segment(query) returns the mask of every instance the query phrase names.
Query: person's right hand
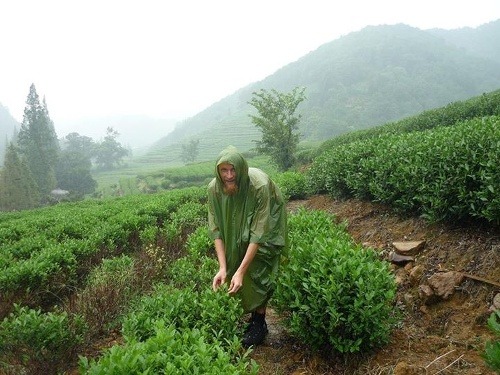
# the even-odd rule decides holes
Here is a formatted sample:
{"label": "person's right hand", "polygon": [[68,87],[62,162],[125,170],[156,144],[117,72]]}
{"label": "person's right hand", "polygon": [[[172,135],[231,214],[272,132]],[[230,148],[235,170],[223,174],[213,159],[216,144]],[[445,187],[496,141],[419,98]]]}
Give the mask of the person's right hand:
{"label": "person's right hand", "polygon": [[215,276],[213,280],[213,284],[212,286],[214,291],[216,291],[219,287],[225,283],[226,277],[226,272],[219,270],[219,271]]}

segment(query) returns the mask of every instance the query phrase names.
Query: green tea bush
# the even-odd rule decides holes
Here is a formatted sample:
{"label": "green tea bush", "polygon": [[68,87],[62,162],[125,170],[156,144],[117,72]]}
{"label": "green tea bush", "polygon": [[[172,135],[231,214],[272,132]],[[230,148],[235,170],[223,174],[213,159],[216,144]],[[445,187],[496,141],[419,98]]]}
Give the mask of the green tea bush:
{"label": "green tea bush", "polygon": [[160,245],[163,233],[159,230],[155,231],[154,227],[164,228],[165,223],[177,220],[172,227],[176,232],[185,224],[188,231],[202,219],[206,218],[206,211],[203,206],[206,196],[206,188],[191,188],[152,195],[135,195],[105,200],[89,200],[73,203],[67,203],[19,213],[3,214],[0,224],[0,291],[0,298],[11,299],[21,303],[28,299],[32,302],[37,298],[48,304],[65,298],[101,258],[114,256],[123,252],[133,253],[154,240]]}
{"label": "green tea bush", "polygon": [[185,245],[186,255],[172,262],[166,272],[167,279],[175,286],[179,288],[191,287],[199,290],[204,289],[212,284],[212,280],[218,268],[218,264],[214,255],[215,253],[213,242],[208,235],[208,230],[206,225],[202,225],[193,232],[188,235]]}
{"label": "green tea bush", "polygon": [[143,245],[157,244],[156,243],[158,238],[159,232],[159,230],[156,224],[157,223],[146,226],[141,232],[140,235],[140,239]]}
{"label": "green tea bush", "polygon": [[307,179],[312,191],[316,193],[328,193],[335,197],[351,197],[357,193],[350,184],[349,181],[368,178],[372,176],[372,172],[366,175],[361,172],[359,163],[363,160],[370,160],[376,149],[373,143],[360,141],[333,148],[323,153],[317,157],[307,172]]}
{"label": "green tea bush", "polygon": [[238,299],[231,297],[222,289],[216,292],[211,290],[211,285],[201,292],[187,288],[183,289],[178,289],[165,285],[158,285],[153,293],[149,296],[143,297],[136,307],[124,318],[122,329],[124,337],[129,341],[134,340],[143,341],[154,335],[155,327],[159,324],[175,326],[179,330],[195,328],[199,329],[206,333],[209,338],[220,340],[230,340],[240,336],[242,328],[239,322],[243,312]]}
{"label": "green tea bush", "polygon": [[134,261],[129,255],[123,255],[109,259],[103,259],[101,264],[96,268],[91,271],[87,279],[88,286],[92,286],[107,285],[114,280],[124,285],[129,284],[133,276],[133,271]]}
{"label": "green tea bush", "polygon": [[375,347],[387,342],[396,319],[394,309],[396,285],[387,263],[378,259],[377,255],[374,251],[355,245],[343,225],[333,225],[332,217],[321,211],[307,211],[302,209],[289,217],[289,233],[290,241],[289,260],[283,264],[279,283],[273,300],[278,311],[287,317],[285,321],[292,333],[312,348],[317,349],[327,346],[340,353],[351,353]]}
{"label": "green tea bush", "polygon": [[474,218],[500,224],[500,120],[498,116],[473,119],[459,123],[454,126],[440,127],[431,130],[397,135],[386,135],[367,140],[359,141],[341,145],[322,154],[308,171],[308,177],[317,191],[330,193],[335,196],[353,196],[389,204],[401,212],[421,215],[431,221],[450,221]]}
{"label": "green tea bush", "polygon": [[449,104],[444,107],[425,111],[417,115],[405,118],[396,122],[388,123],[383,125],[341,134],[324,142],[318,149],[318,155],[324,151],[345,144],[362,140],[373,139],[383,135],[391,135],[400,134],[426,130],[441,127],[452,126],[462,121],[488,116],[496,115],[500,115],[500,90],[496,90],[464,101],[459,101]]}
{"label": "green tea bush", "polygon": [[500,202],[498,194],[500,187],[500,117],[470,120],[452,127],[441,128],[428,132],[422,132],[417,140],[414,134],[390,138],[379,144],[381,150],[387,150],[386,154],[379,152],[370,162],[371,169],[376,171],[376,175],[369,184],[373,196],[378,200],[392,204],[401,211],[416,212],[432,221],[462,219],[472,216],[498,222],[500,215]]}
{"label": "green tea bush", "polygon": [[202,256],[212,256],[215,254],[214,243],[211,239],[208,234],[208,229],[207,225],[201,225],[192,232],[188,237],[186,243],[186,249],[188,255],[194,258]]}
{"label": "green tea bush", "polygon": [[307,165],[311,163],[317,153],[318,148],[322,142],[320,141],[313,141],[309,142],[302,142],[299,146],[295,153],[296,165],[301,166]]}
{"label": "green tea bush", "polygon": [[307,180],[304,174],[299,172],[288,171],[276,175],[274,179],[276,183],[279,187],[283,195],[286,200],[303,199],[307,197],[309,193]]}
{"label": "green tea bush", "polygon": [[488,342],[486,344],[484,353],[482,355],[488,365],[494,370],[500,373],[500,311],[497,310],[491,314],[488,320],[488,326],[490,329],[497,337],[496,339]]}
{"label": "green tea bush", "polygon": [[240,356],[240,343],[236,340],[229,345],[229,349],[223,348],[219,342],[207,339],[203,332],[195,328],[187,328],[181,331],[172,325],[155,325],[153,334],[144,341],[131,341],[122,346],[113,346],[98,360],[90,360],[82,356],[79,365],[81,374],[92,375],[152,374],[198,374],[208,375],[231,374],[258,374],[258,365],[248,358],[248,351]]}
{"label": "green tea bush", "polygon": [[170,216],[169,220],[165,222],[163,231],[167,237],[175,241],[182,242],[183,237],[193,231],[198,227],[207,223],[207,210],[206,205],[195,201],[188,201],[181,204]]}
{"label": "green tea bush", "polygon": [[15,305],[13,312],[0,323],[0,363],[6,363],[5,367],[17,373],[55,373],[66,366],[66,362],[71,360],[79,344],[83,343],[86,327],[81,318],[77,315],[71,316],[64,312],[52,312],[42,313],[40,309],[36,310]]}
{"label": "green tea bush", "polygon": [[218,261],[214,258],[205,255],[195,259],[190,256],[185,256],[174,261],[166,271],[167,278],[174,287],[181,288],[189,287],[199,290],[206,288],[212,285],[213,278],[218,269]]}
{"label": "green tea bush", "polygon": [[207,209],[205,204],[199,202],[193,201],[187,201],[179,206],[176,211],[171,214],[170,220],[180,226],[187,226],[195,228],[206,223],[207,219]]}

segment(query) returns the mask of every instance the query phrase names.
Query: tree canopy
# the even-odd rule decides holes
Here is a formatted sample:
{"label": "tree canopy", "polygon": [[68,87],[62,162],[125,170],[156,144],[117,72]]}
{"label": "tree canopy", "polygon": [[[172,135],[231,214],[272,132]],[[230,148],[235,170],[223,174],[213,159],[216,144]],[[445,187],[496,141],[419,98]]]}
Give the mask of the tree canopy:
{"label": "tree canopy", "polygon": [[18,137],[18,143],[21,154],[25,157],[28,167],[32,174],[38,187],[43,202],[47,199],[51,191],[56,187],[57,183],[55,176],[55,168],[58,158],[60,149],[57,137],[52,120],[50,118],[45,100],[41,103],[34,84],[32,84],[26,102],[23,119]]}
{"label": "tree canopy", "polygon": [[96,145],[90,137],[80,135],[77,133],[71,133],[63,139],[63,147],[59,158],[59,162],[56,169],[56,175],[59,188],[70,191],[73,195],[79,195],[90,194],[94,192],[97,186],[97,182],[91,177],[92,158]]}
{"label": "tree canopy", "polygon": [[[4,167],[0,177],[0,210],[15,210],[31,208],[53,202],[53,194],[57,188],[69,191],[71,199],[80,198],[84,195],[94,193],[97,184],[91,175],[92,159],[98,157],[107,158],[109,163],[116,163],[127,150],[123,151],[120,144],[113,139],[118,134],[108,128],[108,134],[103,143],[97,146],[91,138],[74,133],[70,134],[62,140],[61,147],[52,121],[48,111],[46,101],[41,102],[34,84],[31,84],[27,99],[22,124],[18,133],[14,133],[13,138],[4,154],[5,158]],[[103,149],[112,149],[115,153],[107,154],[102,153]],[[102,154],[97,155],[98,150]]]}
{"label": "tree canopy", "polygon": [[195,161],[198,155],[199,151],[199,144],[200,140],[198,139],[192,139],[186,144],[182,144],[181,159],[182,159],[184,163],[188,163],[193,162]]}
{"label": "tree canopy", "polygon": [[106,135],[103,141],[97,145],[97,148],[95,153],[96,159],[96,163],[99,168],[106,170],[112,169],[116,166],[120,166],[123,162],[123,158],[129,154],[129,151],[120,144],[117,140],[119,133],[111,127],[107,127]]}
{"label": "tree canopy", "polygon": [[283,93],[273,89],[269,91],[262,89],[258,92],[254,92],[252,98],[249,103],[258,111],[259,115],[250,115],[253,124],[262,131],[262,139],[257,142],[257,151],[270,156],[280,170],[285,171],[294,165],[295,161],[295,152],[301,136],[297,132],[301,115],[296,115],[295,112],[299,104],[305,99],[304,88],[295,87],[290,93]]}
{"label": "tree canopy", "polygon": [[38,206],[39,202],[39,198],[38,187],[27,165],[18,152],[14,144],[10,142],[5,154],[4,167],[0,175],[0,210],[5,211],[28,209]]}

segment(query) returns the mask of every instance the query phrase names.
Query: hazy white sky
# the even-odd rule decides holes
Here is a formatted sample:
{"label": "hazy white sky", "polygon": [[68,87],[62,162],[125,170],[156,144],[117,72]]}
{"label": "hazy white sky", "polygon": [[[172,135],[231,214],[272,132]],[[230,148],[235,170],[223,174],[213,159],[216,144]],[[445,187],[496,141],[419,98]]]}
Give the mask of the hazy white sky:
{"label": "hazy white sky", "polygon": [[84,117],[121,114],[143,114],[155,117],[183,118],[191,116],[242,87],[264,78],[323,44],[369,25],[404,23],[421,29],[475,27],[500,18],[500,0],[418,0],[343,0],[255,0],[251,1],[223,0],[0,0],[0,15],[1,54],[0,63],[0,101],[18,121],[22,120],[23,111],[31,83],[35,84],[38,94],[46,99],[50,115],[57,129],[59,123]]}

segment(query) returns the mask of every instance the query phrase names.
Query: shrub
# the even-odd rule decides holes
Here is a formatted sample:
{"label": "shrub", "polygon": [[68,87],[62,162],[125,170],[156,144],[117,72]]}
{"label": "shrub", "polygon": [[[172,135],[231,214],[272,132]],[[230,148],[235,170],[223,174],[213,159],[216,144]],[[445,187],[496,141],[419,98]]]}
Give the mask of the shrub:
{"label": "shrub", "polygon": [[156,224],[150,224],[152,225],[147,225],[141,232],[139,235],[141,241],[143,245],[155,244],[157,240],[159,230]]}
{"label": "shrub", "polygon": [[195,259],[202,256],[210,256],[215,253],[213,241],[210,238],[208,234],[208,229],[206,225],[201,225],[192,233],[188,237],[186,243],[186,248],[188,255]]}
{"label": "shrub", "polygon": [[337,197],[356,197],[390,204],[400,212],[418,214],[431,221],[453,221],[473,218],[479,220],[484,220],[499,225],[500,201],[498,192],[500,188],[500,154],[498,150],[500,142],[500,117],[492,116],[459,122],[455,126],[441,127],[425,131],[394,135],[387,134],[374,138],[352,142],[327,150],[316,159],[308,172],[310,183],[316,192],[327,192]]}
{"label": "shrub", "polygon": [[65,312],[54,312],[42,313],[41,311],[15,305],[13,312],[0,323],[0,363],[5,362],[16,373],[55,373],[55,370],[64,368],[74,354],[77,347],[83,340],[86,328],[81,318],[76,315],[70,316]]}
{"label": "shrub", "polygon": [[[169,243],[173,245],[176,244],[180,244],[184,242],[186,237],[198,227],[206,224],[207,220],[207,210],[206,205],[195,201],[196,200],[188,200],[178,206],[176,210],[170,216],[169,220],[165,222],[163,227],[160,232]],[[181,250],[179,248],[175,249],[173,247],[169,248],[174,256]]]}
{"label": "shrub", "polygon": [[175,212],[172,213],[170,219],[171,224],[184,229],[189,228],[193,230],[199,226],[205,224],[207,220],[207,209],[206,205],[195,201],[189,201],[180,205]]}
{"label": "shrub", "polygon": [[158,285],[152,295],[143,297],[137,306],[124,318],[122,332],[127,341],[137,340],[143,341],[154,335],[155,327],[159,324],[166,326],[173,325],[179,330],[196,328],[208,333],[207,336],[214,338],[231,340],[236,336],[240,336],[242,327],[239,322],[243,312],[238,299],[231,297],[222,290],[215,292],[208,288],[200,292],[188,288],[177,289],[164,285]]}
{"label": "shrub", "polygon": [[185,256],[187,257],[180,258],[171,264],[167,271],[167,277],[170,281],[171,284],[179,288],[191,287],[199,290],[211,286],[213,278],[218,269],[218,265],[217,261],[214,257],[202,256],[195,259],[193,257]]}
{"label": "shrub", "polygon": [[217,261],[213,255],[215,253],[213,242],[209,237],[206,225],[202,225],[189,235],[186,241],[186,256],[178,259],[171,264],[167,271],[167,276],[171,284],[179,288],[191,287],[200,290],[204,289],[211,285],[213,277],[218,269],[218,265]]}
{"label": "shrub", "polygon": [[202,331],[195,329],[186,329],[179,331],[172,325],[167,326],[157,325],[153,335],[145,341],[132,341],[123,346],[113,346],[97,361],[89,361],[85,358],[80,358],[80,373],[91,375],[152,374],[205,374],[209,375],[228,374],[258,374],[258,368],[257,364],[248,358],[248,351],[242,355],[237,354],[240,349],[240,344],[237,340],[231,343],[231,350],[224,350],[218,342],[208,342]]}
{"label": "shrub", "polygon": [[285,322],[292,333],[315,350],[329,344],[334,350],[343,353],[356,352],[386,343],[396,320],[393,311],[396,287],[393,275],[389,271],[388,264],[378,259],[374,251],[355,245],[343,226],[333,225],[332,219],[327,213],[318,211],[307,211],[302,209],[289,218],[290,253],[288,261],[283,264],[279,283],[274,298],[277,310],[286,316]]}
{"label": "shrub", "polygon": [[487,342],[486,344],[484,353],[482,355],[488,365],[494,370],[500,372],[500,311],[497,310],[491,314],[488,320],[488,326],[493,333],[497,336],[498,339]]}
{"label": "shrub", "polygon": [[301,199],[305,198],[308,194],[308,190],[307,181],[305,175],[301,173],[297,172],[288,171],[277,175],[275,179],[276,184],[278,185],[283,195],[286,200]]}

